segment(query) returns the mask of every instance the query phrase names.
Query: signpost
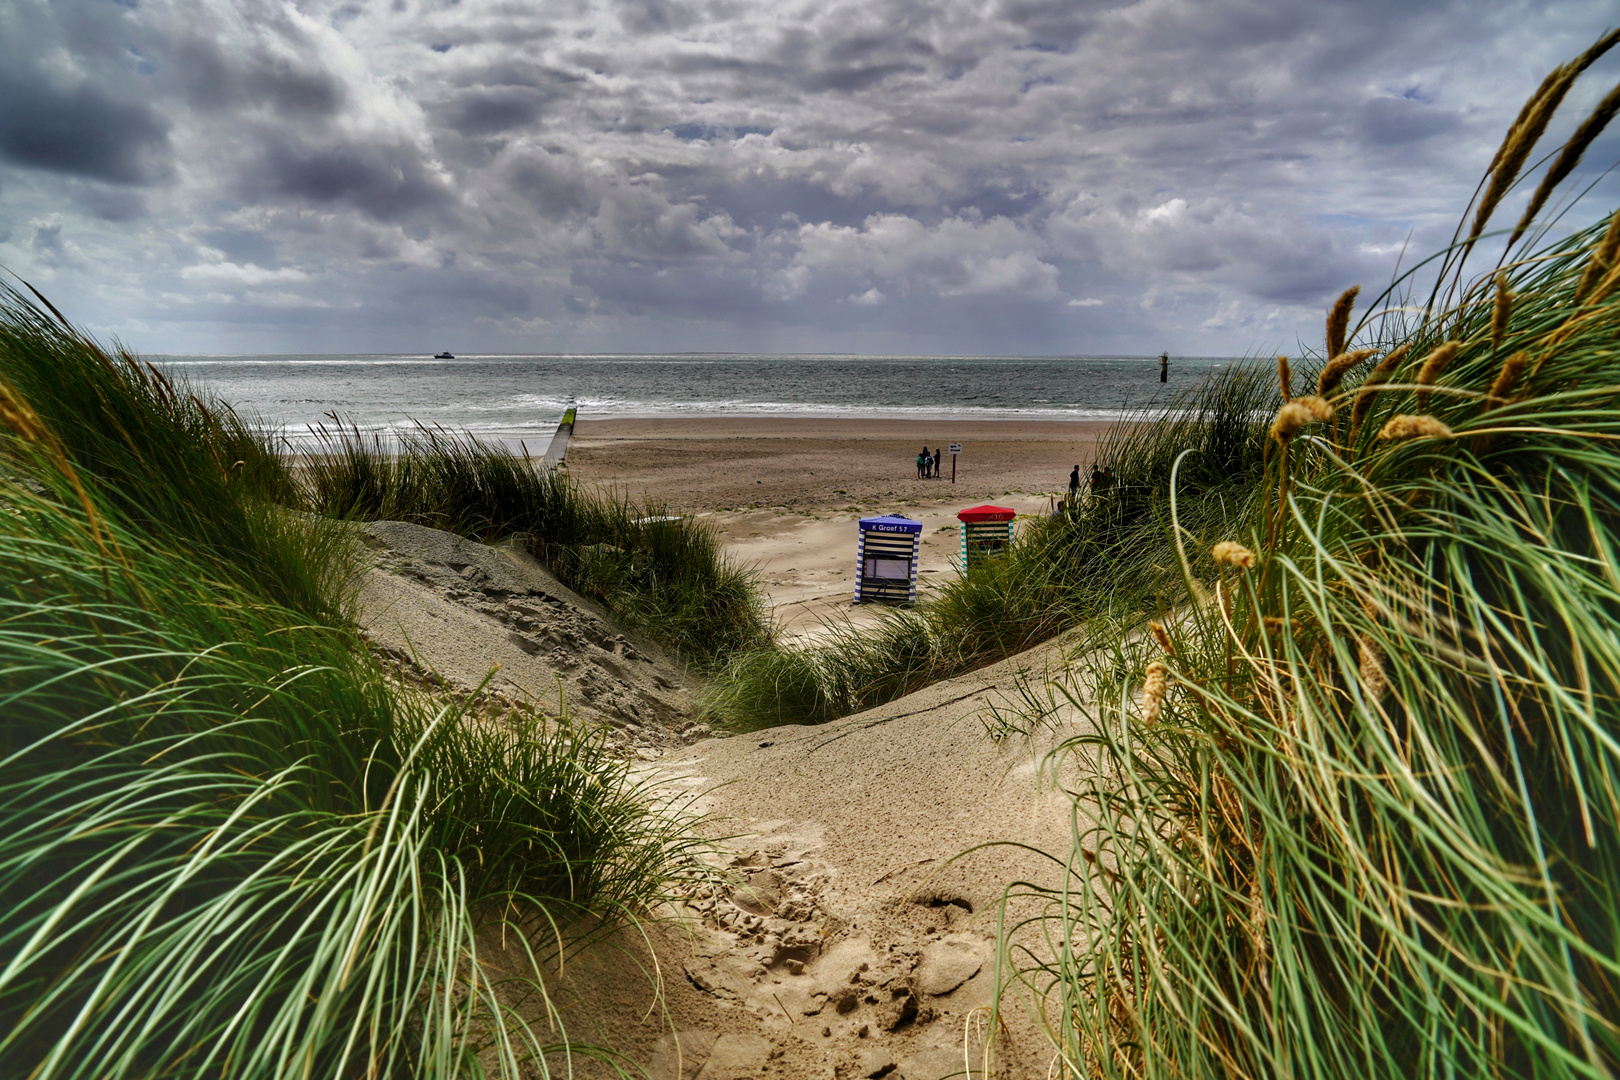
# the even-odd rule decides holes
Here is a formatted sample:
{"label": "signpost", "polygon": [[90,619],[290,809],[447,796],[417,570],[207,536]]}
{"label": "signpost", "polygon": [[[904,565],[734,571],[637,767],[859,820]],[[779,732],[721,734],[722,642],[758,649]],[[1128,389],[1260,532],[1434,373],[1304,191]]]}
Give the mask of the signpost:
{"label": "signpost", "polygon": [[948,450],[952,457],[952,483],[955,484],[956,474],[956,460],[962,449],[962,444],[953,442],[949,444]]}

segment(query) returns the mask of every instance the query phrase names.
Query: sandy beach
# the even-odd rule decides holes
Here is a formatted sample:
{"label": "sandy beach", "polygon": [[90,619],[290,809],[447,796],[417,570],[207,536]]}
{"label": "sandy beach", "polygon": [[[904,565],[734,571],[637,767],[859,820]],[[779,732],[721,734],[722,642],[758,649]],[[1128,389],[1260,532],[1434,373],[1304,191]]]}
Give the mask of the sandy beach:
{"label": "sandy beach", "polygon": [[[702,418],[594,419],[581,415],[568,451],[568,470],[581,481],[622,487],[635,497],[648,496],[689,512],[777,508],[804,511],[859,509],[862,513],[936,503],[973,505],[1008,496],[1055,492],[1066,487],[1069,471],[1076,463],[1087,469],[1108,422],[1039,420],[965,421],[726,417]],[[918,480],[913,462],[921,447],[945,448],[954,442],[962,444],[953,485],[949,453],[940,479]]]}
{"label": "sandy beach", "polygon": [[[629,419],[592,420],[581,416],[568,451],[568,472],[585,483],[613,487],[711,520],[735,558],[758,571],[784,639],[814,636],[829,619],[848,617],[859,624],[879,617],[880,608],[852,604],[857,518],[896,512],[924,522],[919,584],[922,591],[953,572],[958,545],[956,510],[987,503],[1010,507],[1025,515],[1049,512],[1052,495],[1065,490],[1069,472],[1077,463],[1085,474],[1109,423],[1081,421],[960,421],[785,418]],[[953,442],[962,444],[953,485],[949,453],[940,479],[917,479],[914,460],[922,445],[943,449]]]}

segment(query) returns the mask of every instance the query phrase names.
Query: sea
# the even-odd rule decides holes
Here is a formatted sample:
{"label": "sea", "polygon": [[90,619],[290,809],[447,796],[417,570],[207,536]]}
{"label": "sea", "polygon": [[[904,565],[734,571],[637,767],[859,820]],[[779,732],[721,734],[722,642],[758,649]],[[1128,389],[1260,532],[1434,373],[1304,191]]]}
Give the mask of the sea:
{"label": "sea", "polygon": [[581,418],[747,416],[925,419],[1111,419],[1162,403],[1240,358],[1172,356],[1168,383],[1159,383],[1159,357],[962,357],[825,355],[651,354],[647,355],[468,355],[442,360],[416,355],[217,355],[147,356],[200,394],[226,401],[256,425],[295,444],[309,439],[316,425],[349,424],[388,438],[421,426],[474,435],[486,440],[542,451],[566,407],[577,407]]}

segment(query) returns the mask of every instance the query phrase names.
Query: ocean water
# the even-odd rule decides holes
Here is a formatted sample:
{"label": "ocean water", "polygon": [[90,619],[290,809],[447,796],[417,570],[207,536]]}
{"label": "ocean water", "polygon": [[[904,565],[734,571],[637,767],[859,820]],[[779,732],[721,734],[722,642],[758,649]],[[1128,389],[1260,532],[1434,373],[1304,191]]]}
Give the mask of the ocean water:
{"label": "ocean water", "polygon": [[1106,419],[1157,403],[1236,361],[1226,357],[1172,357],[1169,383],[1160,385],[1157,357],[933,357],[685,354],[677,355],[475,355],[443,360],[407,355],[151,356],[153,362],[294,442],[307,437],[310,427],[333,418],[387,435],[428,424],[542,451],[564,408],[576,405],[582,417],[693,417],[709,415],[948,419]]}

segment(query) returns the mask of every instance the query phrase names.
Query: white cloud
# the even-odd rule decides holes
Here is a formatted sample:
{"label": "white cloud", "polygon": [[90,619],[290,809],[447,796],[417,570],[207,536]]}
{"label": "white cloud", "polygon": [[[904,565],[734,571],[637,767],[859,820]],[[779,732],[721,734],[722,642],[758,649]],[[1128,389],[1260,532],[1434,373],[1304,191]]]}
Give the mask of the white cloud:
{"label": "white cloud", "polygon": [[180,277],[186,280],[216,285],[227,284],[246,286],[257,286],[273,283],[301,282],[310,279],[308,274],[295,268],[266,269],[253,264],[240,265],[229,262],[189,265],[180,271]]}
{"label": "white cloud", "polygon": [[1041,259],[1034,249],[1043,246],[1040,239],[1006,218],[996,217],[984,222],[957,215],[929,228],[914,218],[896,213],[869,216],[859,228],[825,223],[801,225],[796,233],[799,251],[793,262],[797,267],[870,276],[911,291],[927,292],[941,297],[1018,293],[1045,297],[1055,293],[1059,270]]}

